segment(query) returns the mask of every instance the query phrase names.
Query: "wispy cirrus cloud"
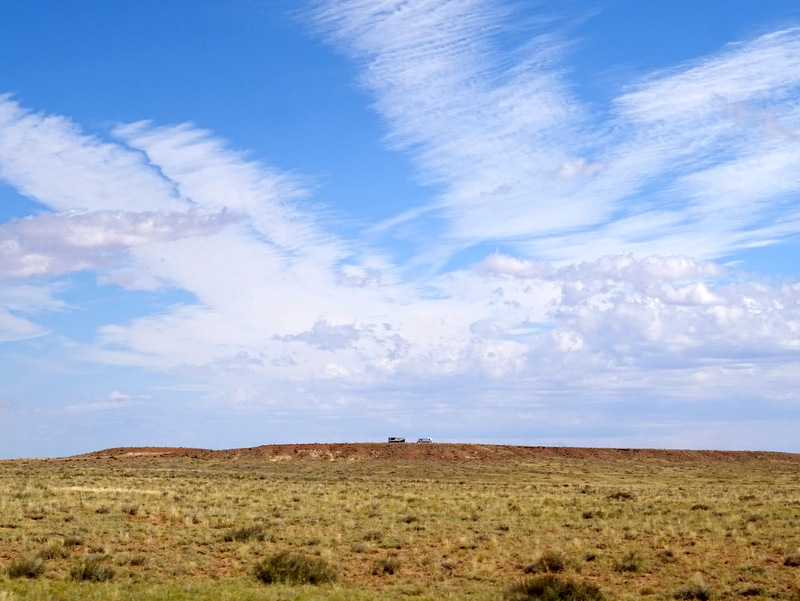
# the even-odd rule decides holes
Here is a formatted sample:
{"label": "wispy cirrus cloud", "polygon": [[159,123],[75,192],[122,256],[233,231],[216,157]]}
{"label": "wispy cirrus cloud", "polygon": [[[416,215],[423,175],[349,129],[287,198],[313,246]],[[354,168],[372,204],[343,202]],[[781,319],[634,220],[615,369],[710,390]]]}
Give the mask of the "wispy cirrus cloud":
{"label": "wispy cirrus cloud", "polygon": [[58,287],[50,284],[38,285],[16,283],[0,285],[0,342],[6,342],[30,339],[46,335],[50,332],[49,328],[36,323],[36,316],[46,313],[56,312],[64,310],[67,305],[57,297],[59,292]]}
{"label": "wispy cirrus cloud", "polygon": [[[574,100],[567,81],[557,63],[565,42],[549,34],[533,35],[524,47],[510,54],[500,49],[496,34],[509,28],[509,8],[497,2],[451,2],[436,0],[416,3],[390,2],[379,4],[358,1],[327,3],[316,13],[319,27],[342,49],[363,65],[362,81],[375,95],[376,107],[390,125],[388,140],[393,147],[410,151],[424,176],[446,188],[435,204],[448,221],[447,237],[471,241],[519,236],[587,223],[599,217],[589,202],[580,208],[567,193],[571,186],[551,176],[563,163],[580,159],[581,141],[568,150],[564,140],[581,138],[578,129],[585,112]],[[551,210],[556,201],[561,202],[560,211]]]}
{"label": "wispy cirrus cloud", "polygon": [[43,115],[26,109],[6,94],[0,97],[0,176],[21,193],[56,211],[133,210],[145,211],[152,210],[181,211],[189,208],[188,203],[177,195],[171,183],[159,175],[156,169],[147,163],[141,153],[81,132],[78,126],[64,117]]}
{"label": "wispy cirrus cloud", "polygon": [[[798,215],[794,199],[800,147],[793,133],[800,125],[800,115],[792,99],[800,87],[800,29],[787,29],[724,48],[716,55],[651,75],[621,91],[608,113],[596,115],[575,96],[568,79],[569,44],[565,37],[551,32],[530,35],[526,44],[512,52],[497,45],[497,31],[513,30],[513,8],[499,2],[356,2],[325,2],[317,13],[319,26],[333,42],[363,65],[362,81],[376,96],[375,106],[390,127],[389,142],[409,152],[423,172],[445,188],[432,206],[445,221],[442,244],[456,249],[480,242],[503,242],[528,255],[556,261],[586,260],[600,253],[673,254],[690,249],[694,256],[714,259],[746,247],[772,242],[795,233]],[[428,218],[430,213],[411,211],[406,219]],[[745,118],[753,114],[770,118]]]}

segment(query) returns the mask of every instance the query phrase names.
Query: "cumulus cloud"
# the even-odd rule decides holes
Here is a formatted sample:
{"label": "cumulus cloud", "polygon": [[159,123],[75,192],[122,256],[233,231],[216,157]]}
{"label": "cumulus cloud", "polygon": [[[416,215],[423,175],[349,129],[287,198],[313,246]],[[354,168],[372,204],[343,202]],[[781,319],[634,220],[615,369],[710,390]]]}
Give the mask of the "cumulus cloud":
{"label": "cumulus cloud", "polygon": [[567,179],[579,177],[590,177],[602,171],[607,167],[603,162],[589,162],[584,158],[577,159],[570,159],[564,162],[554,173],[555,177],[561,179]]}
{"label": "cumulus cloud", "polygon": [[183,237],[208,235],[234,220],[233,215],[223,212],[212,215],[199,215],[193,212],[183,213],[169,213],[117,211],[97,211],[89,213],[42,213],[0,225],[0,278],[50,277],[71,271],[103,269],[117,263],[126,248]]}
{"label": "cumulus cloud", "polygon": [[277,338],[284,342],[301,341],[322,350],[334,351],[346,348],[361,336],[358,331],[353,325],[332,325],[323,320],[316,321],[311,330],[293,335],[285,335]]}
{"label": "cumulus cloud", "polygon": [[562,267],[547,273],[522,269],[525,263],[495,254],[476,266],[478,273],[495,280],[514,282],[520,278],[551,281],[559,286],[560,294],[550,311],[552,329],[546,335],[561,352],[580,354],[588,373],[592,373],[594,364],[623,366],[646,365],[652,369],[679,362],[685,367],[701,368],[706,361],[761,361],[768,357],[775,359],[793,357],[798,348],[794,335],[800,325],[800,286],[787,284],[773,285],[762,282],[741,283],[716,264],[680,257],[651,257],[638,261],[629,256],[605,257],[593,262]]}

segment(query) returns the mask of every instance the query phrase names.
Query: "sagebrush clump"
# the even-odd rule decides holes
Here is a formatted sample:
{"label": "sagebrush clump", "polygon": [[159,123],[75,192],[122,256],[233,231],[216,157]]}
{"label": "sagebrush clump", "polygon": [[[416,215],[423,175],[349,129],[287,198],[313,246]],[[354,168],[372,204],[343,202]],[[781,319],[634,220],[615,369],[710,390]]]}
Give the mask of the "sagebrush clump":
{"label": "sagebrush clump", "polygon": [[546,574],[528,579],[510,587],[505,596],[506,601],[604,601],[605,597],[597,586],[591,583],[563,578],[553,574]]}
{"label": "sagebrush clump", "polygon": [[31,579],[36,578],[43,574],[46,568],[45,562],[42,557],[37,556],[33,557],[24,557],[16,560],[11,563],[7,570],[7,575],[11,578],[27,578]]}
{"label": "sagebrush clump", "polygon": [[264,526],[260,525],[255,525],[229,530],[223,535],[222,540],[228,542],[232,542],[234,541],[241,542],[253,540],[258,541],[263,541],[267,536],[267,532]]}
{"label": "sagebrush clump", "polygon": [[70,573],[71,579],[77,581],[104,582],[112,580],[115,576],[115,571],[112,566],[107,565],[107,558],[103,556],[90,556],[77,563],[72,569]]}
{"label": "sagebrush clump", "polygon": [[371,575],[393,575],[400,570],[400,563],[398,559],[393,557],[380,558],[375,562],[371,571]]}
{"label": "sagebrush clump", "polygon": [[334,581],[336,577],[336,571],[325,559],[284,551],[266,558],[258,563],[254,568],[253,572],[256,579],[267,584],[279,583],[296,584],[312,584],[317,585]]}
{"label": "sagebrush clump", "polygon": [[544,572],[560,572],[568,568],[569,562],[567,555],[562,551],[549,550],[544,552],[539,555],[534,562],[524,566],[523,571],[528,574],[534,574]]}

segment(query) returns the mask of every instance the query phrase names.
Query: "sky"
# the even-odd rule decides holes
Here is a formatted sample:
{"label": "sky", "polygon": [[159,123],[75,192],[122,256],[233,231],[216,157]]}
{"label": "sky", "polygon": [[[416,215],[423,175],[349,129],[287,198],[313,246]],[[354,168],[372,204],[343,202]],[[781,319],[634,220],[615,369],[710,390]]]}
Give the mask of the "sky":
{"label": "sky", "polygon": [[616,0],[170,0],[110,1],[6,0],[0,25],[0,458],[63,456],[118,446],[243,447],[274,443],[383,441],[389,436],[492,444],[800,451],[800,25],[797,0],[656,1]]}

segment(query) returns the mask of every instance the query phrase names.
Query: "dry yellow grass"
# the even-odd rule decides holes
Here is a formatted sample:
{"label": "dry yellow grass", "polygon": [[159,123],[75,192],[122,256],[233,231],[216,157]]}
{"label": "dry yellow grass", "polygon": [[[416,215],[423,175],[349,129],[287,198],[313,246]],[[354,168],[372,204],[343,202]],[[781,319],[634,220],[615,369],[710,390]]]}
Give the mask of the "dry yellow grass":
{"label": "dry yellow grass", "polygon": [[[662,459],[578,459],[566,457],[532,460],[470,461],[341,459],[320,452],[316,459],[208,458],[141,456],[0,462],[0,599],[434,599],[499,599],[508,587],[529,574],[548,568],[599,586],[609,599],[672,599],[693,585],[711,593],[713,599],[798,599],[800,567],[784,564],[792,557],[800,557],[800,463],[779,458],[709,462]],[[327,560],[337,571],[336,583],[319,586],[262,585],[252,575],[253,567],[264,558],[284,550]],[[90,558],[114,572],[107,583],[74,580],[76,566]],[[44,573],[32,578],[9,576],[14,561],[43,560]]]}

